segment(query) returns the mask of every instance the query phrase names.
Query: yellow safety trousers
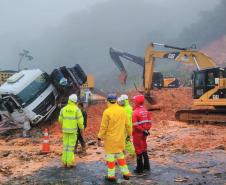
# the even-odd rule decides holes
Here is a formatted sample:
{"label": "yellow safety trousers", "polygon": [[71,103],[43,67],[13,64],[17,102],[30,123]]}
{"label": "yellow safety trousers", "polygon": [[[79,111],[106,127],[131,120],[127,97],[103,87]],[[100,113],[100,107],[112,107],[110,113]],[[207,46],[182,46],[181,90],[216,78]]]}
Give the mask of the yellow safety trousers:
{"label": "yellow safety trousers", "polygon": [[63,133],[63,149],[62,160],[63,164],[69,166],[74,165],[74,160],[75,162],[74,156],[75,158],[74,154],[74,150],[77,139],[77,132],[76,134],[74,133]]}

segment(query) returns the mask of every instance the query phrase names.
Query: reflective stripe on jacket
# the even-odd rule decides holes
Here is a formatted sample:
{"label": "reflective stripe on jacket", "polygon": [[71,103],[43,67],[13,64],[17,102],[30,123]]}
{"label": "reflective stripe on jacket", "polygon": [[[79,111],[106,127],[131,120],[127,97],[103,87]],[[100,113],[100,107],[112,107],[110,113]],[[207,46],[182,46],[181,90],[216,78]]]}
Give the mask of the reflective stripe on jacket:
{"label": "reflective stripe on jacket", "polygon": [[85,129],[84,128],[84,122],[81,110],[78,108],[76,104],[69,100],[67,105],[61,109],[59,117],[58,121],[59,119],[60,124],[62,124],[62,131],[65,133],[77,133],[78,127],[81,130]]}

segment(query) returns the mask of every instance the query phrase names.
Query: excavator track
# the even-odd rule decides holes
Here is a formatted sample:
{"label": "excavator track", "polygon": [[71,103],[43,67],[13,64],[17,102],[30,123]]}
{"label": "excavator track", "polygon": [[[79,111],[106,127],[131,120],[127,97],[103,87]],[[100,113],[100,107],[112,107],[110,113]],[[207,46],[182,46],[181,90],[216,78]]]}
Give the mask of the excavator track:
{"label": "excavator track", "polygon": [[177,111],[175,114],[175,118],[179,121],[183,121],[193,123],[197,122],[204,123],[208,122],[211,123],[226,123],[226,109],[219,109],[221,110],[215,109],[184,109]]}

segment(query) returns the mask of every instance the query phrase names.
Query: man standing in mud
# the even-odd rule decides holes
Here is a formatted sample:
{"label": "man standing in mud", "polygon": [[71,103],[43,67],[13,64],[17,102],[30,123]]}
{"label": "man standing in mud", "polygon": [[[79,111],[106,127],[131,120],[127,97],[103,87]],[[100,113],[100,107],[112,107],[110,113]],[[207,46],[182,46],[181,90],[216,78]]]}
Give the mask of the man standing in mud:
{"label": "man standing in mud", "polygon": [[78,99],[76,94],[73,94],[69,96],[68,104],[60,110],[59,122],[62,126],[63,136],[63,149],[62,160],[64,167],[69,167],[67,168],[73,167],[74,163],[74,150],[77,138],[78,130],[79,127],[81,133],[84,129],[83,118],[81,110],[78,108],[76,104]]}
{"label": "man standing in mud", "polygon": [[[129,99],[127,95],[125,94],[124,94],[120,96],[117,101],[119,105],[123,107],[127,114],[129,119],[131,130],[132,128],[132,115],[133,111],[128,99]],[[131,139],[126,136],[125,141],[126,139],[125,144],[126,142],[125,147],[125,152],[129,154],[130,158],[131,156],[133,160],[135,156],[135,152],[133,144],[130,140]]]}
{"label": "man standing in mud", "polygon": [[129,180],[130,174],[129,170],[128,169],[123,152],[125,148],[125,133],[127,136],[131,136],[131,132],[132,132],[127,114],[123,108],[119,106],[116,102],[117,96],[114,94],[109,94],[107,98],[108,108],[104,111],[100,128],[98,135],[98,146],[101,146],[101,140],[105,141],[104,142],[104,148],[106,155],[106,159],[107,163],[108,171],[106,178],[106,180],[111,181],[116,181],[115,172],[115,158],[117,159],[117,163],[119,166],[125,180]]}
{"label": "man standing in mud", "polygon": [[147,141],[147,136],[150,135],[149,131],[151,127],[151,114],[146,109],[143,105],[144,103],[144,96],[142,95],[138,95],[134,97],[134,109],[132,117],[133,127],[133,142],[135,150],[137,157],[137,166],[135,170],[133,171],[137,174],[141,174],[145,170],[150,171],[150,167],[149,160],[147,152],[147,144],[146,139]]}

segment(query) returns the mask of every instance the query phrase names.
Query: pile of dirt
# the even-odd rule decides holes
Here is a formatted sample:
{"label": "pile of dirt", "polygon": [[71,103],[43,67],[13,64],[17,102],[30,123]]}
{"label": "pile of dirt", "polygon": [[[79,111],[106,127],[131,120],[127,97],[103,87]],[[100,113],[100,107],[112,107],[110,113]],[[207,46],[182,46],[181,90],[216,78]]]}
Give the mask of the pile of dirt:
{"label": "pile of dirt", "polygon": [[[158,122],[165,120],[175,120],[174,114],[179,109],[191,107],[192,101],[192,97],[191,88],[178,88],[174,89],[166,89],[156,90],[152,91],[153,96],[160,107],[161,109],[158,111],[154,111],[152,112],[154,123],[154,124],[158,124]],[[92,105],[87,109],[88,119],[87,127],[85,131],[85,136],[87,140],[92,140],[97,138],[97,134],[99,130],[101,121],[101,119],[103,112],[106,107],[106,104],[102,103],[100,104]],[[138,94],[140,94],[136,91],[130,91],[128,93],[130,100],[131,106],[132,104],[132,97]],[[150,106],[149,105],[146,101],[146,107]],[[57,130],[56,127],[55,130]]]}
{"label": "pile of dirt", "polygon": [[88,119],[87,120],[87,127],[85,131],[85,136],[87,141],[88,140],[97,139],[97,135],[99,130],[102,116],[103,112],[106,107],[106,106],[105,102],[104,104],[100,103],[102,104],[91,105],[87,110]]}
{"label": "pile of dirt", "polygon": [[225,125],[221,124],[212,125],[204,124],[188,124],[183,122],[173,121],[165,121],[160,122],[153,127],[151,131],[151,136],[149,139],[149,148],[151,158],[160,159],[166,160],[170,155],[177,154],[182,154],[195,152],[199,151],[214,150],[225,150],[226,146],[226,137],[225,133],[226,129]]}
{"label": "pile of dirt", "polygon": [[[191,88],[190,88],[180,87],[182,88],[169,89],[171,88],[166,88],[158,90],[152,90],[152,96],[155,101],[158,105],[153,105],[160,108],[160,110],[154,111],[152,111],[153,118],[154,122],[158,123],[159,121],[166,120],[175,120],[175,116],[174,116],[176,111],[181,109],[188,108],[192,106],[192,92]],[[136,92],[138,91],[130,91],[129,94],[130,98],[130,101],[132,101],[132,97],[140,93]],[[151,106],[150,105],[146,100],[145,105],[147,108]]]}
{"label": "pile of dirt", "polygon": [[[161,109],[158,111],[153,111],[152,113],[154,122],[157,124],[159,122],[163,120],[175,120],[175,119],[174,115],[177,110],[183,108],[187,108],[191,106],[192,99],[191,94],[191,89],[189,88],[178,88],[176,89],[169,89],[153,90],[152,92],[153,96],[160,107]],[[92,140],[97,138],[97,134],[99,130],[102,116],[103,113],[106,108],[106,103],[97,103],[99,104],[92,105],[88,107],[86,111],[87,111],[88,118],[87,123],[87,127],[85,131],[85,136],[86,140]],[[55,136],[58,137],[61,133],[61,129],[59,123],[55,122],[52,124],[45,123],[47,124],[42,125],[43,131],[46,126],[50,129],[50,134]],[[132,104],[132,97],[140,93],[136,91],[130,91],[128,93],[130,100],[131,106]],[[146,107],[150,106],[149,105],[146,101]]]}

